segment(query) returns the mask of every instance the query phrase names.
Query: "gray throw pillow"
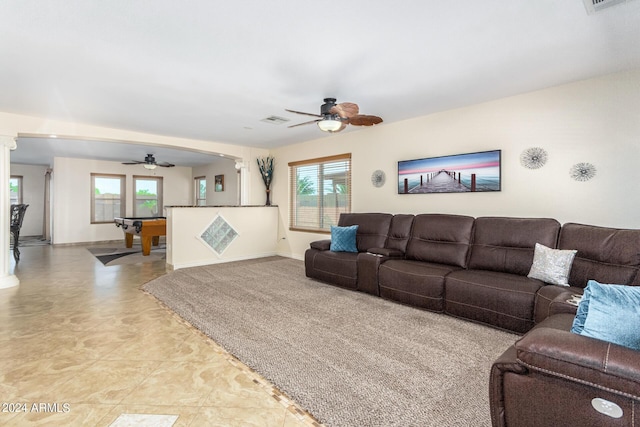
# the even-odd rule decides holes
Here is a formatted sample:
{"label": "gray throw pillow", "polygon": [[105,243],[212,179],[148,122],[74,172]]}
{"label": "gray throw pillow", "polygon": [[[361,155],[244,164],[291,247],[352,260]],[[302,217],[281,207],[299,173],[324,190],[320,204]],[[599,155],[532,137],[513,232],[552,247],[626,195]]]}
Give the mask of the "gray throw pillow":
{"label": "gray throw pillow", "polygon": [[565,250],[551,249],[536,242],[533,262],[528,277],[538,279],[550,284],[569,286],[568,279],[571,269],[573,261],[577,252],[576,250]]}

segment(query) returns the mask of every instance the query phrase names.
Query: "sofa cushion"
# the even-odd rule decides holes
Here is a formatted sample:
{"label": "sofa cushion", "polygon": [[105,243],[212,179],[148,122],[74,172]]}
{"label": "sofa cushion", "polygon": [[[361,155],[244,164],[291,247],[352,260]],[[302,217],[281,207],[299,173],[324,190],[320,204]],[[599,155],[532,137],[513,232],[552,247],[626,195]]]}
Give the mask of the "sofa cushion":
{"label": "sofa cushion", "polygon": [[596,280],[601,283],[613,283],[625,285],[640,285],[640,277],[638,273],[640,266],[640,230],[610,228],[571,223],[562,226],[557,247],[561,249],[576,249],[577,251],[568,281],[570,285],[584,288],[590,280]]}
{"label": "sofa cushion", "polygon": [[569,286],[568,282],[568,278],[575,255],[577,250],[562,250],[552,249],[538,243],[535,246],[533,262],[528,277],[544,281],[546,283],[564,286]]}
{"label": "sofa cushion", "polygon": [[587,285],[572,326],[571,332],[631,348],[636,350],[640,350],[640,296],[640,287],[619,285],[601,284],[591,279]]}
{"label": "sofa cushion", "polygon": [[534,325],[534,305],[536,293],[545,283],[523,276],[506,273],[483,270],[458,270],[450,273],[445,280],[445,292],[446,296],[445,311],[449,314],[487,324],[516,332],[526,332]]}
{"label": "sofa cushion", "polygon": [[354,225],[352,226],[343,227],[335,226],[331,226],[331,241],[330,250],[334,252],[358,252],[358,248],[356,246],[356,234],[358,229],[358,225]]}
{"label": "sofa cushion", "polygon": [[560,226],[559,222],[554,219],[534,218],[486,217],[481,217],[476,219],[469,263],[469,269],[486,270],[517,274],[525,276],[529,273],[533,260],[535,244],[539,243],[550,248],[555,248]]}
{"label": "sofa cushion", "polygon": [[380,296],[394,301],[435,311],[444,311],[444,279],[447,274],[459,268],[454,266],[410,260],[396,260],[392,259],[384,262],[379,268],[379,288]]}
{"label": "sofa cushion", "polygon": [[408,214],[396,214],[392,218],[387,241],[385,247],[388,249],[397,250],[404,254],[409,240],[413,221],[414,219],[414,215]]}
{"label": "sofa cushion", "polygon": [[388,235],[389,229],[393,215],[384,213],[344,213],[340,215],[338,226],[342,227],[347,226],[358,225],[356,237],[356,245],[359,252],[364,252],[371,248],[379,248],[384,247]]}
{"label": "sofa cushion", "polygon": [[464,268],[467,262],[467,258],[474,221],[472,217],[457,215],[435,214],[423,214],[415,216],[407,248],[406,259],[454,266]]}

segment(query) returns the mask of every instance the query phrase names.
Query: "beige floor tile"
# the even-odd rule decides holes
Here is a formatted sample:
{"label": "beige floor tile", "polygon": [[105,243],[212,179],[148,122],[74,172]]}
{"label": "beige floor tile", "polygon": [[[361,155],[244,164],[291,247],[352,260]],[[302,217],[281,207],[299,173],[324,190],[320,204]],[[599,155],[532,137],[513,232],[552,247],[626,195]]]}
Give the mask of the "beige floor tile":
{"label": "beige floor tile", "polygon": [[161,362],[155,361],[119,361],[100,360],[74,375],[73,379],[56,388],[56,395],[59,399],[73,404],[80,403],[107,404],[115,405],[120,403],[130,394],[158,367]]}
{"label": "beige floor tile", "polygon": [[[12,258],[10,267],[20,280],[18,288],[0,289],[0,394],[3,400],[26,405],[27,412],[0,413],[0,425],[19,426],[108,426],[124,413],[179,415],[175,427],[216,426],[313,426],[313,420],[273,397],[271,388],[265,380],[255,381],[256,374],[230,356],[219,346],[141,290],[142,284],[166,273],[165,264],[160,262],[132,265],[105,267],[82,246],[44,247],[21,247],[22,257],[17,266]],[[35,411],[44,403],[44,411]]]}
{"label": "beige floor tile", "polygon": [[261,386],[257,384],[243,372],[236,369],[228,369],[226,375],[220,375],[213,379],[211,383],[213,390],[203,402],[203,406],[218,407],[244,408],[249,409],[253,408],[270,409],[282,408],[284,406],[274,398]]}
{"label": "beige floor tile", "polygon": [[283,426],[287,412],[286,408],[282,407],[270,409],[254,408],[238,408],[202,407],[194,419],[193,426],[224,427],[279,427]]}
{"label": "beige floor tile", "polygon": [[216,378],[230,375],[228,372],[235,369],[223,360],[212,360],[197,362],[164,362],[141,383],[125,400],[129,403],[142,404],[201,406],[213,389]]}

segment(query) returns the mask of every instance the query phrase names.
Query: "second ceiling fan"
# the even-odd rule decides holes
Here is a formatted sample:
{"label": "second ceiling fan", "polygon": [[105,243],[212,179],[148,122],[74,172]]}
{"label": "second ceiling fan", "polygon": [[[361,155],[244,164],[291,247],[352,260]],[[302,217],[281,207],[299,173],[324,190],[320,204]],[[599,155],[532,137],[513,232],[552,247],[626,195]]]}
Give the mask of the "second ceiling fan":
{"label": "second ceiling fan", "polygon": [[141,164],[147,169],[154,169],[158,166],[163,167],[173,167],[176,165],[166,162],[157,162],[153,154],[147,154],[144,161],[132,160],[128,162],[122,162],[122,164],[127,165],[132,165]]}
{"label": "second ceiling fan", "polygon": [[316,117],[318,119],[298,124],[289,126],[289,128],[316,123],[321,130],[332,133],[342,131],[349,124],[356,126],[370,126],[381,123],[383,121],[381,117],[370,115],[363,115],[359,114],[359,108],[357,104],[348,102],[340,103],[336,103],[336,98],[325,98],[324,103],[321,107],[321,114],[315,114],[286,109],[284,110],[294,113]]}

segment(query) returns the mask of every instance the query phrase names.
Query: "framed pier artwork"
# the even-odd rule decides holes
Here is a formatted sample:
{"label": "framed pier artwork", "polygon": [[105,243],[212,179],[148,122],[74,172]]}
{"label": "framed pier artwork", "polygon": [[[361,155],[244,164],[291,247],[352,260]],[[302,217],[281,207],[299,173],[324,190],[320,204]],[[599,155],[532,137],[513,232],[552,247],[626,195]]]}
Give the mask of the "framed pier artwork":
{"label": "framed pier artwork", "polygon": [[451,193],[478,192],[490,192],[501,191],[501,150],[488,151],[419,159],[398,161],[398,194]]}

